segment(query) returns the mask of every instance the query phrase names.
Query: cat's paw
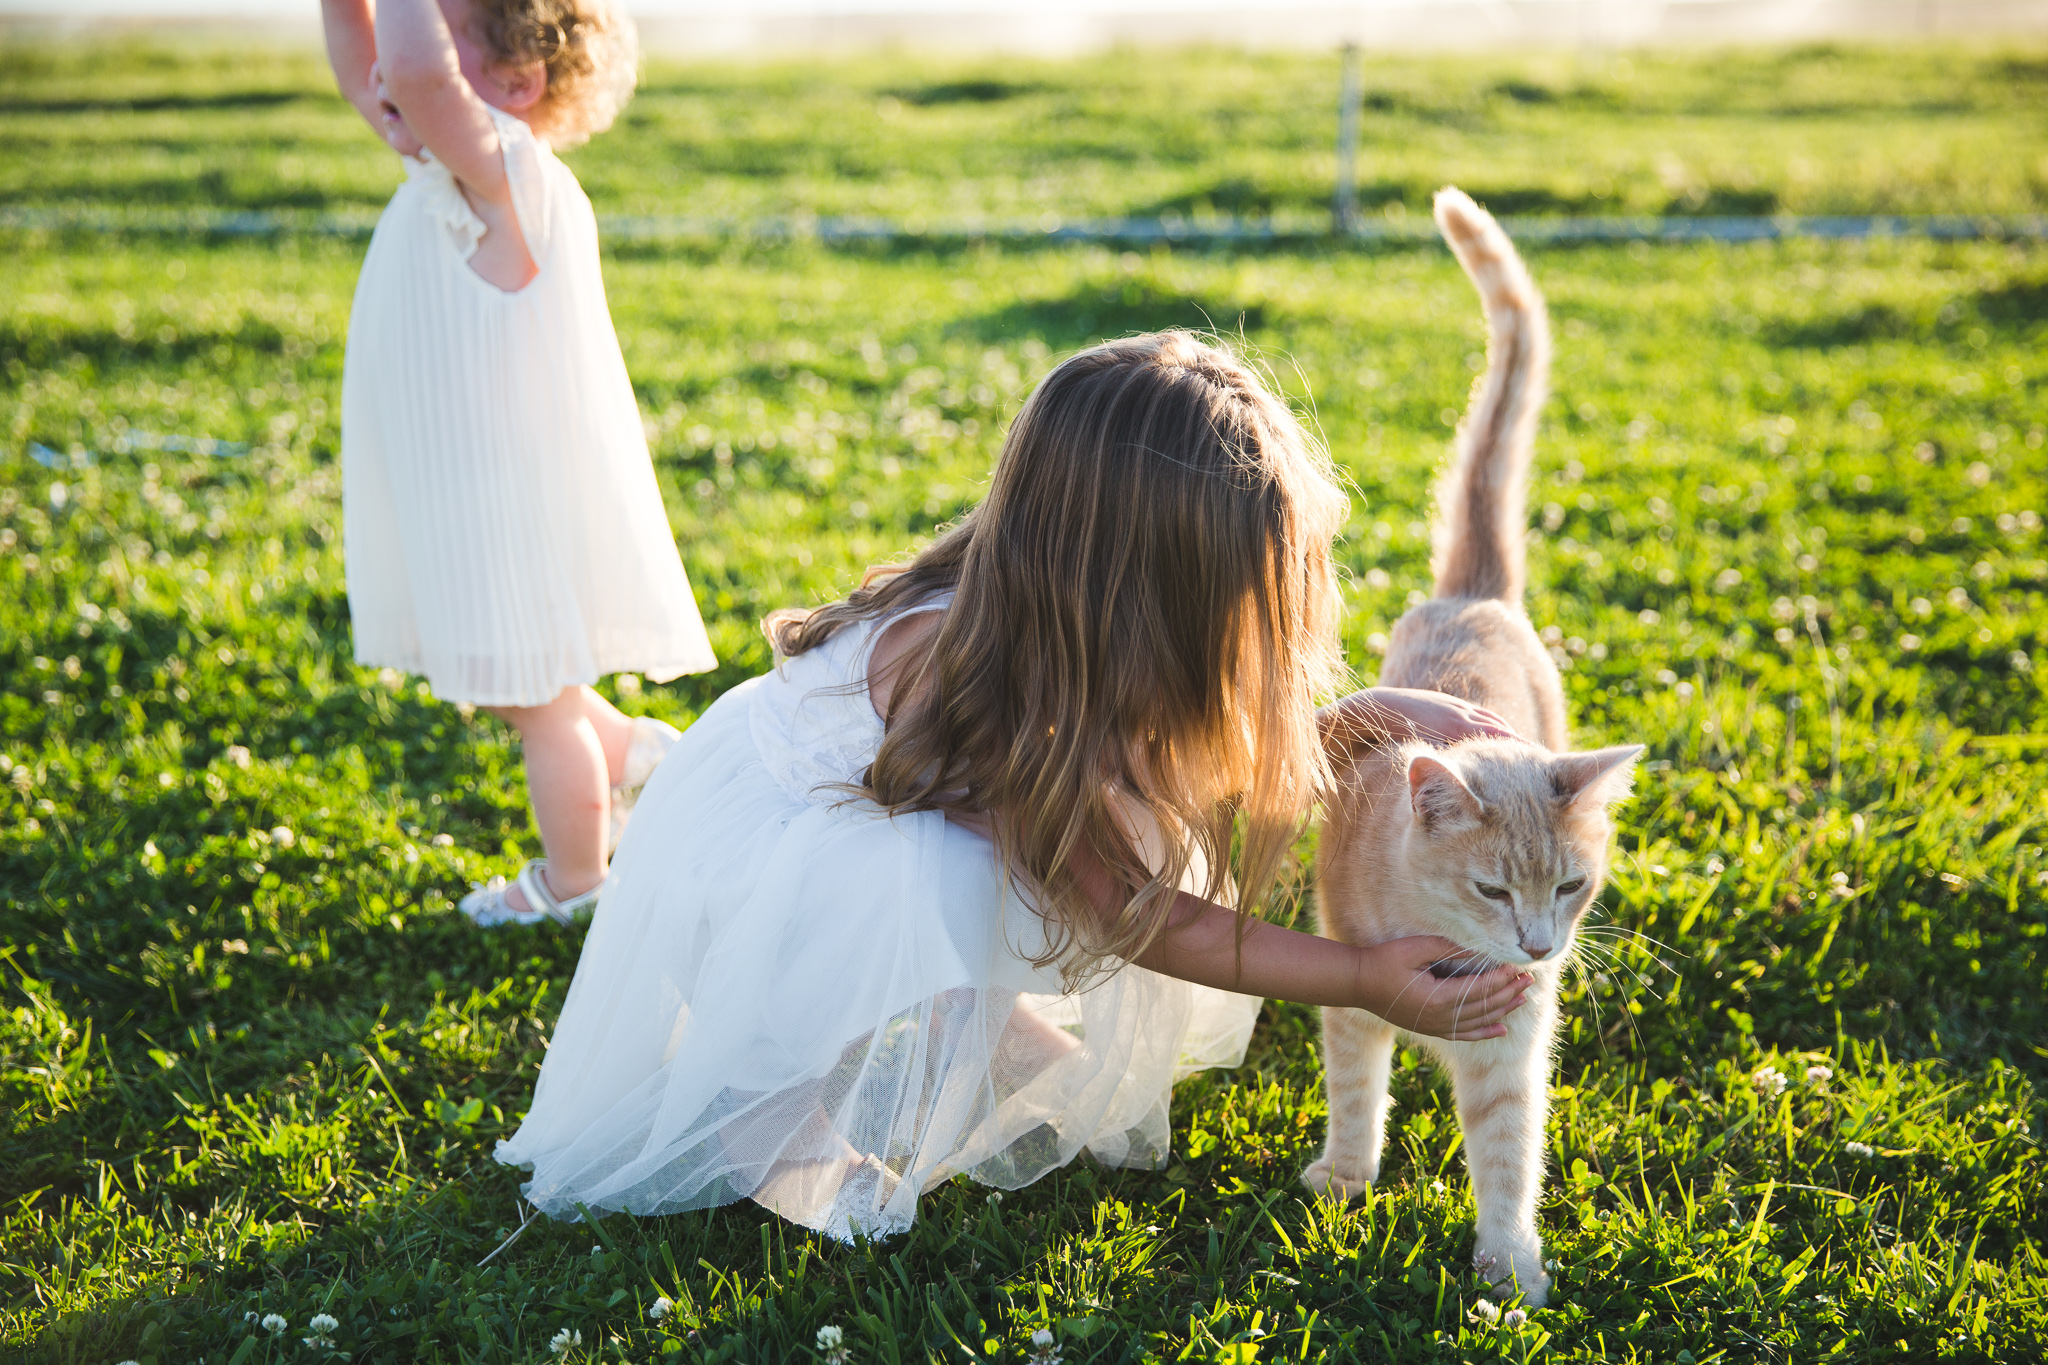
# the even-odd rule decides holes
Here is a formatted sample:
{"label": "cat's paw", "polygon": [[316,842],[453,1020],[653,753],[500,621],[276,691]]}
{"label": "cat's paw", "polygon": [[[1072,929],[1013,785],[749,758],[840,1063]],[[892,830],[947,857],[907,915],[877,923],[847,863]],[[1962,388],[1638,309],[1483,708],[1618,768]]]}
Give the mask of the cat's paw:
{"label": "cat's paw", "polygon": [[1347,1202],[1365,1193],[1376,1177],[1376,1172],[1368,1172],[1342,1167],[1326,1154],[1313,1163],[1303,1172],[1303,1184],[1318,1195],[1326,1195],[1340,1202]]}
{"label": "cat's paw", "polygon": [[1495,1242],[1482,1241],[1474,1256],[1474,1265],[1479,1274],[1505,1296],[1520,1294],[1523,1306],[1534,1309],[1546,1306],[1550,1279],[1543,1267],[1540,1242],[1532,1238],[1524,1242]]}

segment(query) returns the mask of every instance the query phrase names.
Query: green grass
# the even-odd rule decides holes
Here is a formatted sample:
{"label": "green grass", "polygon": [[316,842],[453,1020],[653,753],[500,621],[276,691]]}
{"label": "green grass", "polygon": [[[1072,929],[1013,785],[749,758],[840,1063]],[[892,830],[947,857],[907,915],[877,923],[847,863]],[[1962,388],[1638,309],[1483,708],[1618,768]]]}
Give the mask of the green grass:
{"label": "green grass", "polygon": [[[1472,1320],[1471,1204],[1446,1084],[1421,1065],[1403,1068],[1382,1185],[1348,1211],[1310,1202],[1296,1183],[1324,1122],[1312,1012],[1269,1004],[1246,1068],[1179,1088],[1173,1161],[1159,1173],[1074,1166],[999,1201],[964,1183],[931,1194],[907,1240],[847,1250],[744,1207],[660,1219],[535,1226],[485,1269],[476,1265],[517,1223],[517,1180],[489,1152],[516,1124],[581,944],[575,932],[468,930],[451,898],[536,848],[506,731],[351,664],[339,545],[338,380],[359,246],[306,237],[263,243],[11,233],[0,279],[0,921],[0,1345],[27,1361],[260,1362],[319,1359],[300,1339],[323,1310],[349,1360],[539,1361],[558,1330],[582,1333],[574,1359],[809,1360],[818,1326],[840,1324],[857,1361],[1023,1359],[1032,1330],[1052,1325],[1069,1360],[2036,1361],[2048,1332],[2042,1151],[2048,869],[2047,514],[2048,248],[1892,241],[1534,251],[1560,352],[1535,489],[1531,613],[1556,636],[1583,740],[1642,739],[1651,751],[1605,902],[1613,952],[1569,991],[1542,1224],[1561,1269],[1555,1303],[1516,1332]],[[1356,482],[1346,646],[1358,671],[1426,575],[1427,486],[1482,342],[1471,291],[1442,252],[750,249],[616,251],[607,282],[677,535],[724,666],[668,687],[612,685],[622,705],[683,722],[767,660],[754,623],[767,607],[826,598],[973,502],[1008,415],[1055,356],[1098,336],[1181,321],[1245,330]],[[656,68],[627,128],[575,155],[602,208],[911,212],[1124,211],[1241,177],[1310,206],[1334,63],[1205,54],[1004,67],[899,61],[768,69]],[[1631,82],[1560,59],[1376,64],[1372,88],[1403,91],[1379,133],[1405,203],[1444,178],[1528,193],[1610,177],[1613,202],[1661,209],[1652,147],[1701,167],[1748,166],[1785,208],[1996,210],[2038,205],[2038,52],[1806,52],[1633,59]],[[393,172],[305,58],[177,48],[17,50],[0,82],[1,194],[15,202],[206,202],[281,203],[303,181],[340,203],[375,203]],[[117,449],[138,432],[249,441],[242,459]],[[911,97],[999,77],[1028,88],[999,100]],[[22,454],[33,440],[81,461],[52,472]],[[1556,99],[1500,93],[1506,80],[1543,80]],[[276,1312],[293,1332],[274,1340],[244,1315]],[[1793,1078],[1776,1097],[1751,1080],[1766,1065]]]}

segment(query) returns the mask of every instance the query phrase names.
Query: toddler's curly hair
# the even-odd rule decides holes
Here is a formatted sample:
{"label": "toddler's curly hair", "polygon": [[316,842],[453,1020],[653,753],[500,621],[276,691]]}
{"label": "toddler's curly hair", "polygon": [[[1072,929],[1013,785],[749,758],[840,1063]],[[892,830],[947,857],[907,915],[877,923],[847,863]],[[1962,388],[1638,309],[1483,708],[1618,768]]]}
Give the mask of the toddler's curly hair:
{"label": "toddler's curly hair", "polygon": [[609,127],[632,94],[637,80],[639,53],[636,28],[618,0],[471,0],[476,24],[475,36],[495,60],[511,63],[541,62],[546,68],[546,93],[530,120],[536,132],[557,149],[578,144]]}

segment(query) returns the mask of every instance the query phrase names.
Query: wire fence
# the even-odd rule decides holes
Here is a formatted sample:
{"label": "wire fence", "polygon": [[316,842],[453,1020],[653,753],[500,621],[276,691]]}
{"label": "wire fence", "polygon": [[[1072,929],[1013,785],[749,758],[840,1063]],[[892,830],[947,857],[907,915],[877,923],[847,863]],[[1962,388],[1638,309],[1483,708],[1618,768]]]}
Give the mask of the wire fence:
{"label": "wire fence", "polygon": [[[1198,218],[1115,218],[1067,220],[1053,213],[1028,220],[939,222],[830,217],[776,217],[748,220],[652,215],[599,215],[600,232],[613,243],[788,243],[901,246],[987,241],[1005,244],[1059,243],[1228,245],[1291,244],[1422,246],[1436,243],[1435,230],[1424,216],[1406,220],[1356,216],[1339,228],[1325,214],[1288,219]],[[1983,240],[2048,238],[2048,215],[1805,216],[1507,216],[1501,222],[1521,243],[1746,242],[1789,238]],[[0,229],[60,233],[238,238],[271,238],[302,235],[363,239],[372,234],[375,211],[338,212],[62,206],[0,206]]]}

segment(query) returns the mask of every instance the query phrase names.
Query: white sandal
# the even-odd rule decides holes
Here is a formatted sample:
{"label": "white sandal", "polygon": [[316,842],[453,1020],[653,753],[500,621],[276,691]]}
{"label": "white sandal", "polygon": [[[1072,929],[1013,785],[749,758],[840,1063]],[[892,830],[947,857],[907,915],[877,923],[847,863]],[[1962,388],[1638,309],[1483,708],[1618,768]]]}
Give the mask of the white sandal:
{"label": "white sandal", "polygon": [[610,818],[608,851],[615,850],[629,818],[639,792],[667,753],[681,737],[681,731],[667,723],[651,717],[633,718],[631,738],[622,782],[610,789]]}
{"label": "white sandal", "polygon": [[[487,928],[508,924],[531,925],[550,919],[570,926],[593,912],[604,886],[604,882],[575,897],[556,898],[545,882],[546,858],[536,858],[526,862],[512,884],[499,875],[465,895],[459,906],[462,913],[480,927]],[[529,908],[522,911],[510,906],[507,896],[513,884],[523,893]]]}

